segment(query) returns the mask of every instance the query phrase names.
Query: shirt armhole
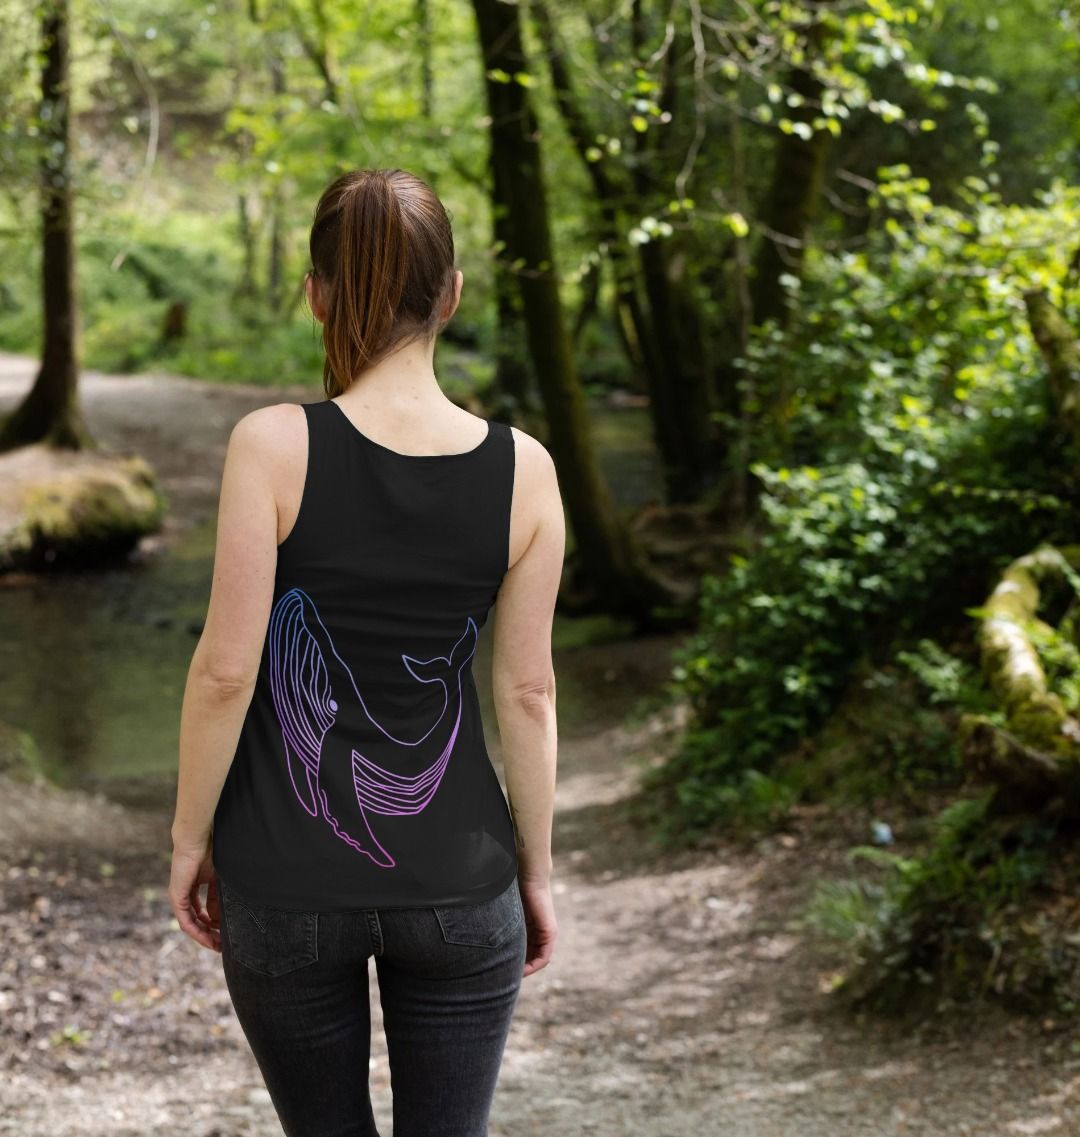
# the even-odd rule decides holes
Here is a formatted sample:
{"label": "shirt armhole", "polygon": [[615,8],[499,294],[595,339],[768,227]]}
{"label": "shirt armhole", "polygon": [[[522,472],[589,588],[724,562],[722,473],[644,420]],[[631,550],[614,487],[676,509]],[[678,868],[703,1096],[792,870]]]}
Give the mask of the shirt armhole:
{"label": "shirt armhole", "polygon": [[307,457],[305,465],[305,474],[298,511],[288,534],[278,543],[277,548],[280,552],[289,543],[300,527],[304,518],[313,480],[312,474],[313,462],[313,433],[311,429],[310,419],[309,404],[300,404],[304,411],[307,434]]}

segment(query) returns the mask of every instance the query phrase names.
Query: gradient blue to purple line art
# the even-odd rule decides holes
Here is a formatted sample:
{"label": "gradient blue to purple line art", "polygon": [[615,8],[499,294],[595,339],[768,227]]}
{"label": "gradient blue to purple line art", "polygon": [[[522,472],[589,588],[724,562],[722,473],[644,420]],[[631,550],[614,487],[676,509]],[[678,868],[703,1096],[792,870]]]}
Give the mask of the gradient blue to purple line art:
{"label": "gradient blue to purple line art", "polygon": [[[308,814],[326,821],[338,837],[381,867],[393,867],[397,862],[376,838],[367,814],[401,816],[418,814],[428,805],[439,787],[458,736],[462,715],[462,675],[477,648],[478,625],[468,616],[465,630],[447,654],[422,661],[402,653],[403,665],[420,684],[441,683],[444,693],[444,709],[418,739],[399,739],[383,727],[371,713],[345,661],[340,657],[310,595],[295,586],[283,594],[273,607],[269,627],[269,669],[273,703],[283,739],[289,772],[296,797]],[[406,767],[413,749],[430,740],[429,751],[439,747],[439,757],[416,775],[405,775],[375,762],[355,748],[355,738],[342,738],[336,730],[342,699],[359,708],[372,728],[397,748]],[[348,762],[355,799],[332,803],[319,774],[336,762]]]}

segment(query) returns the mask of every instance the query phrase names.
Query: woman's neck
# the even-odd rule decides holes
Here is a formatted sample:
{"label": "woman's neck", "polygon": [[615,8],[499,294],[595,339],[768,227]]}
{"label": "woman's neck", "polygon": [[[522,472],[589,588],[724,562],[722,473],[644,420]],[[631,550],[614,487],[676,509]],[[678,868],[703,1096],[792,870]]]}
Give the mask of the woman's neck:
{"label": "woman's neck", "polygon": [[434,341],[410,343],[381,360],[374,366],[363,372],[338,399],[344,404],[353,405],[392,418],[398,415],[415,416],[419,411],[449,402],[439,385],[433,367]]}

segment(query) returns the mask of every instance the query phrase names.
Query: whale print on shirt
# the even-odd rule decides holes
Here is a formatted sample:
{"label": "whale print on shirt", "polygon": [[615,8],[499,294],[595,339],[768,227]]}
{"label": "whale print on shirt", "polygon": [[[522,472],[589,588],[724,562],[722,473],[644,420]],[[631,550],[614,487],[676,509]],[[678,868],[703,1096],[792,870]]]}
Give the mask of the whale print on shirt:
{"label": "whale print on shirt", "polygon": [[[371,830],[367,814],[416,815],[426,807],[439,787],[458,736],[462,715],[462,674],[475,652],[479,630],[472,617],[467,617],[466,628],[447,654],[422,661],[402,653],[402,663],[418,683],[443,685],[444,709],[420,737],[408,741],[394,736],[374,719],[346,664],[337,651],[311,597],[295,586],[283,594],[273,607],[269,628],[269,667],[272,698],[283,741],[292,784],[299,802],[309,815],[323,819],[340,839],[381,867],[392,867],[397,863]],[[340,709],[346,700],[360,709],[371,728],[370,740],[379,742],[384,753],[386,739],[396,747],[395,769],[388,769],[365,756],[366,743],[352,731],[348,740],[336,732]],[[319,776],[337,763],[349,763],[353,793],[347,801],[334,800]],[[409,773],[410,759],[415,766],[415,748],[430,739],[424,753],[439,752],[435,761],[420,771]]]}

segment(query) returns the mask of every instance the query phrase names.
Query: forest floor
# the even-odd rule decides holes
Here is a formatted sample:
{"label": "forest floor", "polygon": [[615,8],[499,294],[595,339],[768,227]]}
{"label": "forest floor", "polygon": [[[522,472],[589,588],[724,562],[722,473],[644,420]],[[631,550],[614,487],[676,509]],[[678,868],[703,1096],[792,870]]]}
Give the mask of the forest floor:
{"label": "forest floor", "polygon": [[[666,751],[679,728],[677,709],[627,724],[603,723],[560,737],[554,887],[560,934],[552,965],[524,981],[503,1064],[490,1130],[492,1137],[855,1137],[997,1137],[1080,1133],[1080,1058],[1073,1028],[1045,1019],[1012,1017],[992,1008],[915,1025],[846,1016],[827,994],[834,964],[800,932],[795,919],[817,880],[845,874],[845,850],[865,837],[863,823],[810,812],[798,816],[783,834],[746,846],[718,839],[709,850],[660,855],[626,818],[641,769]],[[29,1137],[143,1137],[165,1131],[196,1137],[251,1137],[281,1132],[230,1004],[218,957],[178,931],[165,899],[172,802],[137,810],[96,795],[0,778],[0,1132]],[[138,448],[164,478],[178,521],[213,507],[225,439],[236,416],[265,401],[317,397],[311,392],[228,387],[166,377],[112,377],[87,375],[82,396],[92,430],[112,445]],[[391,1134],[389,1073],[372,967],[373,1043],[370,1079],[380,1131]],[[30,361],[0,355],[0,407],[9,403],[33,377]],[[654,642],[593,648],[605,666],[632,666],[634,656],[663,650]]]}

